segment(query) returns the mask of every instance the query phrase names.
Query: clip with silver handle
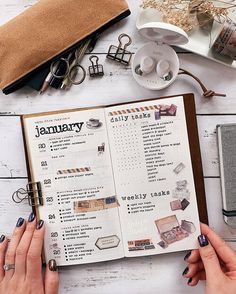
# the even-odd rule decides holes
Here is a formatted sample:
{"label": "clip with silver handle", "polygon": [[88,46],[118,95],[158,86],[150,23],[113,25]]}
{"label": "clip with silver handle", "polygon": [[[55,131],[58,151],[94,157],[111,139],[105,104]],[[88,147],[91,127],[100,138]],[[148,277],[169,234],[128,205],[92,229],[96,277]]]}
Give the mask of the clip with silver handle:
{"label": "clip with silver handle", "polygon": [[12,196],[12,200],[16,203],[20,203],[27,199],[31,207],[42,206],[43,204],[43,200],[41,184],[40,182],[30,182],[26,185],[26,189],[22,188],[21,188],[14,192]]}
{"label": "clip with silver handle", "polygon": [[92,55],[89,59],[93,65],[89,66],[89,73],[90,77],[102,77],[104,74],[103,65],[99,64],[98,63],[99,59],[98,56],[94,55]]}
{"label": "clip with silver handle", "polygon": [[[131,52],[126,50],[128,46],[132,43],[132,40],[130,36],[126,34],[122,33],[118,38],[119,44],[118,46],[112,45],[109,48],[109,49],[108,53],[106,57],[109,59],[116,61],[125,65],[129,65],[129,64],[131,60],[132,54]],[[127,39],[129,40],[125,43],[124,44],[123,39]]]}

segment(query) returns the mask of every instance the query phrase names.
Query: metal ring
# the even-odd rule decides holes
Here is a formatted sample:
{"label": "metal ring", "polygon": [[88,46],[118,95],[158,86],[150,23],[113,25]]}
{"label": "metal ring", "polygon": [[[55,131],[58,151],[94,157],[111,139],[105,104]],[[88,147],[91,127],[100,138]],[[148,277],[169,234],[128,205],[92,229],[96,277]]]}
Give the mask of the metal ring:
{"label": "metal ring", "polygon": [[[70,70],[70,74],[69,72],[68,78],[73,85],[78,85],[82,83],[83,83],[83,80],[84,82],[86,76],[86,72],[84,68],[84,67],[79,64],[74,65]],[[76,68],[81,68],[83,72],[83,75],[81,79],[77,82],[75,82],[71,76],[71,75]]]}
{"label": "metal ring", "polygon": [[128,42],[124,44],[124,49],[128,47],[132,42],[132,40],[130,36],[124,33],[123,33],[118,37],[119,43],[120,48],[122,45],[122,40],[121,42],[122,38],[126,38],[124,37],[128,38],[129,41]]}
{"label": "metal ring", "polygon": [[61,75],[60,76],[55,74],[54,72],[54,68],[53,68],[54,66],[58,61],[51,63],[50,67],[50,71],[52,75],[54,78],[63,79],[68,76],[70,70],[69,65],[70,67],[69,62],[69,61],[64,58],[62,58],[61,57],[60,62],[65,62],[66,64],[67,69],[65,74]]}
{"label": "metal ring", "polygon": [[3,267],[4,270],[7,271],[14,269],[15,269],[15,264],[5,264]]}
{"label": "metal ring", "polygon": [[93,59],[97,60],[95,61],[97,65],[99,60],[98,56],[94,55],[93,55],[89,57],[89,59],[93,65],[94,63],[92,59]]}
{"label": "metal ring", "polygon": [[[12,199],[15,203],[19,204],[20,203],[24,200],[28,198],[28,195],[26,190],[22,188],[19,189],[12,194]],[[19,196],[22,195],[26,195],[22,197]]]}
{"label": "metal ring", "polygon": [[99,60],[98,56],[94,55],[92,55],[92,57],[91,55],[89,59],[91,62],[93,58],[97,60],[98,61]]}

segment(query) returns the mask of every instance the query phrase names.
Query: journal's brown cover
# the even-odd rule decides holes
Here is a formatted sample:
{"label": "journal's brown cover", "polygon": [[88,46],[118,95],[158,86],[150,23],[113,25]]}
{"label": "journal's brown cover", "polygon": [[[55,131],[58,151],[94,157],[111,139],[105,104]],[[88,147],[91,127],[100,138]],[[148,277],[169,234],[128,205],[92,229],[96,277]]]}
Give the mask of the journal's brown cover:
{"label": "journal's brown cover", "polygon": [[3,89],[15,82],[43,64],[94,32],[114,21],[118,18],[129,14],[129,10],[125,0],[41,0],[33,6],[4,25],[0,27],[0,88]]}
{"label": "journal's brown cover", "polygon": [[[183,96],[185,108],[186,121],[188,134],[190,151],[193,171],[198,207],[200,221],[204,223],[208,224],[208,218],[206,202],[205,193],[203,174],[201,157],[197,126],[196,115],[195,103],[193,94],[181,94],[173,96],[163,97],[156,98],[159,99],[167,99],[173,97]],[[32,177],[31,168],[31,160],[27,153],[27,137],[24,131],[24,118],[34,117],[47,115],[51,114],[71,112],[81,110],[98,108],[102,108],[106,107],[106,106],[96,107],[67,110],[66,110],[43,113],[25,115],[21,118],[23,133],[25,140],[25,144],[26,156],[28,163],[30,180],[35,181]],[[107,107],[112,106],[123,105],[133,103],[130,101],[126,103],[117,104],[113,105],[106,105]],[[148,99],[134,102],[142,102],[150,100],[154,100],[154,98]]]}
{"label": "journal's brown cover", "polygon": [[206,200],[205,195],[205,191],[203,173],[201,156],[197,125],[195,103],[193,94],[185,94],[184,97],[184,101],[186,118],[190,150],[193,170],[194,179],[195,183],[195,187],[197,198],[198,208],[200,221],[204,223],[208,224],[208,218]]}

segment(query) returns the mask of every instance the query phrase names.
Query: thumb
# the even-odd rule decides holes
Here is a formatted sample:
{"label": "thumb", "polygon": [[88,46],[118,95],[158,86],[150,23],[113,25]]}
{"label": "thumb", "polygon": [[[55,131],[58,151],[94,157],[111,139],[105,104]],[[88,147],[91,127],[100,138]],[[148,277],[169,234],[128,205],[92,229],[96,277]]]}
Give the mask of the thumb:
{"label": "thumb", "polygon": [[199,245],[200,245],[199,250],[200,255],[205,269],[206,275],[207,280],[212,280],[216,278],[218,279],[219,277],[223,275],[223,273],[220,266],[219,260],[215,251],[211,244],[209,242],[206,236],[205,235],[201,235],[198,237]]}
{"label": "thumb", "polygon": [[45,276],[45,294],[58,294],[59,286],[59,274],[58,274],[56,261],[53,259],[51,260],[50,260],[47,266]]}

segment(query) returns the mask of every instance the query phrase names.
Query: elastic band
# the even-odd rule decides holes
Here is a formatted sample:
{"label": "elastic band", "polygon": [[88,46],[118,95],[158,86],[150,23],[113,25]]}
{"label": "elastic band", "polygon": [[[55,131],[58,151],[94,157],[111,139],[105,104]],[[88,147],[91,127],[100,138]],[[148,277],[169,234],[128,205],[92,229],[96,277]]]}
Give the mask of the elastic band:
{"label": "elastic band", "polygon": [[223,209],[222,208],[223,215],[227,217],[236,217],[236,210],[227,211]]}
{"label": "elastic band", "polygon": [[223,94],[217,93],[211,90],[208,90],[201,81],[201,80],[194,75],[189,72],[186,70],[180,68],[179,75],[185,74],[191,77],[197,81],[201,87],[203,91],[203,96],[207,98],[210,98],[214,96],[226,97],[226,94]]}

